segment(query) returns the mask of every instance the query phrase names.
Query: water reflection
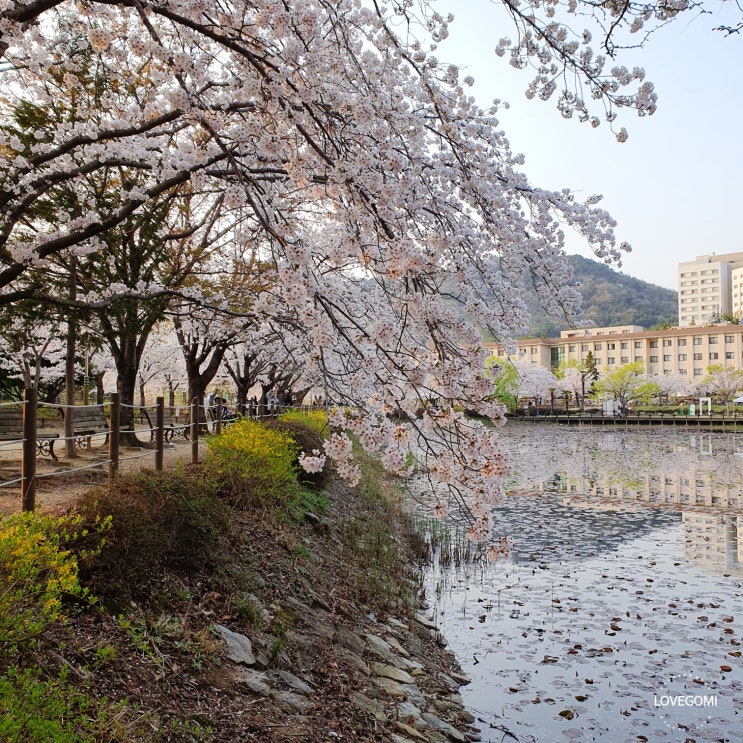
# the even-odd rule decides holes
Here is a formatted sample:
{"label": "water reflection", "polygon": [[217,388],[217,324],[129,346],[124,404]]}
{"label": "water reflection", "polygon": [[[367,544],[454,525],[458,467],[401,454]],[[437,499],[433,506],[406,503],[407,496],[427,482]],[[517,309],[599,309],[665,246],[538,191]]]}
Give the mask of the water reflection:
{"label": "water reflection", "polygon": [[674,430],[579,428],[510,423],[504,433],[515,462],[510,494],[496,512],[499,532],[511,534],[514,546],[511,559],[494,565],[433,565],[427,576],[427,590],[437,620],[474,682],[463,690],[465,699],[483,720],[483,740],[501,741],[505,730],[524,741],[552,743],[556,741],[743,741],[743,727],[737,707],[743,699],[740,634],[743,617],[743,527],[743,435],[705,433],[692,435]]}

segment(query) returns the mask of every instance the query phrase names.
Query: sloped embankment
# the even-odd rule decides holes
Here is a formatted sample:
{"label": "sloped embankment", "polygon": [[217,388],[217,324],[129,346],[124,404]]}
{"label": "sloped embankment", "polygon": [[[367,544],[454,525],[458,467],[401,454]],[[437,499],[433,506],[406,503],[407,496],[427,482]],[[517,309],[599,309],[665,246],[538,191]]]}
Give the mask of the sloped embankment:
{"label": "sloped embankment", "polygon": [[98,513],[113,516],[102,552],[81,560],[81,579],[100,600],[96,604],[72,603],[69,622],[50,626],[24,661],[47,680],[60,674],[87,700],[86,722],[70,741],[254,741],[265,742],[379,741],[444,743],[479,739],[470,714],[463,707],[457,688],[467,680],[427,619],[420,615],[416,565],[421,545],[401,507],[400,493],[374,462],[366,460],[362,484],[351,489],[335,481],[323,489],[273,493],[270,498],[250,497],[222,473],[202,468],[163,474],[147,473],[122,479],[114,488],[92,491],[77,506],[90,524]]}

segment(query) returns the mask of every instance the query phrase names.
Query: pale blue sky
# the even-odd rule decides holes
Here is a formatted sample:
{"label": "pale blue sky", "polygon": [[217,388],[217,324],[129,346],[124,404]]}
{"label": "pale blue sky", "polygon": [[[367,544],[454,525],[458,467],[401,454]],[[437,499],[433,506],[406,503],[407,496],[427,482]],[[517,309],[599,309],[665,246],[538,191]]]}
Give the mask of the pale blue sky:
{"label": "pale blue sky", "polygon": [[[535,185],[553,189],[568,187],[581,195],[604,194],[603,206],[618,221],[617,236],[633,245],[633,251],[623,259],[622,272],[676,290],[677,264],[703,254],[743,251],[743,187],[743,37],[728,38],[710,29],[723,22],[733,23],[735,15],[682,18],[654,35],[646,50],[627,52],[617,61],[629,67],[643,66],[659,95],[658,111],[651,117],[639,118],[631,111],[621,113],[615,127],[626,126],[630,139],[624,144],[618,143],[605,122],[595,130],[575,120],[564,121],[551,102],[527,101],[523,93],[530,79],[529,70],[517,72],[492,52],[500,37],[515,35],[489,0],[440,0],[438,10],[450,10],[456,16],[447,41],[439,47],[438,58],[461,65],[477,80],[473,90],[483,108],[495,98],[509,101],[511,108],[498,115],[514,151],[526,155],[524,170]],[[591,256],[590,251],[571,239],[569,251]]]}

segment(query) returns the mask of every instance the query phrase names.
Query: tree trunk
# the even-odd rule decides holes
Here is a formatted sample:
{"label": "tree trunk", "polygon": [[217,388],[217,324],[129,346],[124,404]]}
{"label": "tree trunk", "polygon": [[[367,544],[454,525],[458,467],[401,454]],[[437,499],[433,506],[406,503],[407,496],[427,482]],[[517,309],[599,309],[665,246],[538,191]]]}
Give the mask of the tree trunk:
{"label": "tree trunk", "polygon": [[95,374],[96,394],[96,404],[102,404],[104,400],[104,388],[103,381],[106,371],[100,371]]}
{"label": "tree trunk", "polygon": [[132,446],[142,446],[142,442],[137,439],[134,423],[134,402],[136,387],[138,362],[136,336],[132,335],[122,339],[121,352],[114,355],[117,373],[117,390],[119,394],[121,406],[120,421],[120,442]]}

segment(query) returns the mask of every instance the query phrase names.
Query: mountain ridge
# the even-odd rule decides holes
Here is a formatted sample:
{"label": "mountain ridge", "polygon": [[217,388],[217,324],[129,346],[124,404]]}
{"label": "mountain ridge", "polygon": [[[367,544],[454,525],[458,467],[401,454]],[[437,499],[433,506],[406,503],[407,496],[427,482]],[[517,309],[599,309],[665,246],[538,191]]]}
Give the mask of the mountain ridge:
{"label": "mountain ridge", "polygon": [[[639,325],[647,329],[661,324],[678,325],[678,311],[677,292],[625,274],[597,261],[576,254],[567,256],[574,273],[572,284],[578,288],[583,299],[583,320],[591,326]],[[548,316],[539,303],[535,292],[530,292],[527,304],[530,314],[529,337],[559,337],[561,331],[568,328],[564,320]]]}

